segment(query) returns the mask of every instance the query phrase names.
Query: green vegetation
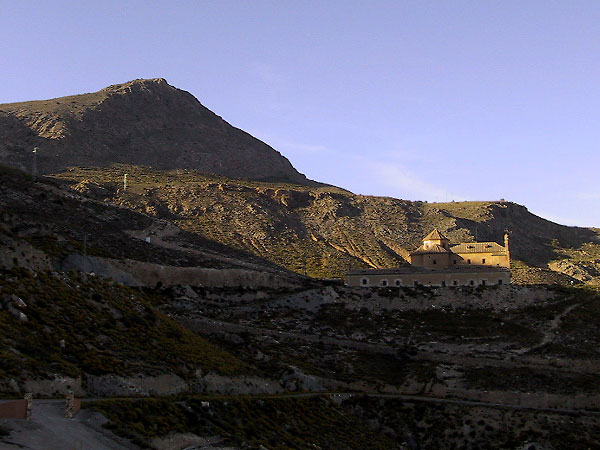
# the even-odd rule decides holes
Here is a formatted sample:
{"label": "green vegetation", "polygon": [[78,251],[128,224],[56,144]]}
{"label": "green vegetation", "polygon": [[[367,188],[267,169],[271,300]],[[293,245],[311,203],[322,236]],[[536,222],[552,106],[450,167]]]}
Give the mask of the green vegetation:
{"label": "green vegetation", "polygon": [[[230,398],[183,397],[177,400],[163,399],[115,400],[96,401],[86,406],[102,412],[110,421],[108,427],[123,436],[135,439],[139,443],[147,443],[151,437],[165,436],[173,432],[192,432],[200,436],[220,436],[226,439],[230,445],[251,445],[253,449],[261,445],[271,450],[307,449],[311,448],[361,450],[366,448],[387,450],[403,448],[398,443],[359,420],[351,413],[334,404],[325,395],[303,398],[240,397]],[[210,407],[202,407],[202,401],[209,401]]]}
{"label": "green vegetation", "polygon": [[597,438],[600,433],[600,421],[597,417],[581,415],[577,416],[548,413],[537,411],[499,409],[452,404],[437,404],[415,401],[405,401],[398,399],[384,399],[365,396],[357,396],[342,403],[344,409],[353,411],[364,422],[378,423],[382,429],[392,430],[399,440],[412,440],[420,448],[438,450],[470,449],[474,450],[552,448],[557,449],[586,449],[597,448]]}
{"label": "green vegetation", "polygon": [[567,448],[580,449],[595,448],[597,437],[600,432],[600,420],[595,416],[554,414],[547,412],[478,407],[454,404],[443,404],[359,395],[344,400],[338,405],[331,402],[326,395],[307,397],[187,397],[128,400],[104,400],[86,404],[86,407],[102,412],[109,420],[107,427],[122,436],[126,437],[143,446],[148,446],[152,438],[167,436],[172,433],[192,432],[199,436],[219,436],[226,441],[222,444],[252,449],[263,447],[272,450],[320,448],[325,449],[405,449],[414,447],[438,450],[466,449],[528,448],[534,442],[546,448]]}
{"label": "green vegetation", "polygon": [[550,371],[546,369],[539,369],[522,367],[504,368],[500,377],[498,367],[469,367],[465,369],[464,378],[468,386],[473,389],[528,392],[546,392],[555,394],[572,395],[584,392],[595,393],[598,387],[598,376],[594,374],[576,373],[562,373],[558,371]]}
{"label": "green vegetation", "polygon": [[[8,299],[15,294],[28,305],[22,310],[28,317],[28,322],[20,322],[6,310],[0,310],[0,377],[46,376],[51,373],[74,376],[84,373],[129,375],[137,373],[153,374],[175,373],[185,378],[192,376],[196,368],[227,374],[235,374],[248,370],[245,365],[227,353],[215,347],[155,309],[151,305],[151,294],[93,277],[84,280],[78,275],[43,272],[33,273],[23,269],[0,272],[0,298]],[[64,348],[59,345],[62,339],[65,343]]]}

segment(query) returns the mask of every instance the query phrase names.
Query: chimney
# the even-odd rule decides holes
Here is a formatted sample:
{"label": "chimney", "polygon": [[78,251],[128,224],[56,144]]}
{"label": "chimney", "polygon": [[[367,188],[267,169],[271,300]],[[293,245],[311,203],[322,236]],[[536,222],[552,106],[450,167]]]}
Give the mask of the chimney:
{"label": "chimney", "polygon": [[504,239],[504,245],[506,253],[507,262],[505,263],[507,264],[506,267],[510,267],[510,258],[509,239],[509,234],[508,230],[505,230]]}

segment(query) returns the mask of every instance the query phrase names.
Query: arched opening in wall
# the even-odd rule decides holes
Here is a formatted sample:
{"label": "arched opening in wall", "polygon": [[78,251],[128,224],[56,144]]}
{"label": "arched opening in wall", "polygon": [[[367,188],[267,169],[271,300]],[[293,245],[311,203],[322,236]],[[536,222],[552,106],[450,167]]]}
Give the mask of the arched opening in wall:
{"label": "arched opening in wall", "polygon": [[474,280],[470,280],[469,283],[472,287],[474,284]]}
{"label": "arched opening in wall", "polygon": [[469,259],[467,259],[467,264],[471,264],[471,260]]}
{"label": "arched opening in wall", "polygon": [[452,282],[453,286],[457,286],[458,285],[458,281],[457,280],[453,280]]}
{"label": "arched opening in wall", "polygon": [[484,258],[482,258],[482,264],[485,264],[486,263],[486,259]]}
{"label": "arched opening in wall", "polygon": [[496,284],[501,285],[503,284],[503,280],[502,279],[498,279],[498,283]]}
{"label": "arched opening in wall", "polygon": [[368,285],[368,279],[366,278],[362,278],[361,281],[361,285],[365,285],[364,286]]}
{"label": "arched opening in wall", "polygon": [[402,284],[402,280],[398,279],[395,280],[395,285],[397,286],[401,286]]}
{"label": "arched opening in wall", "polygon": [[486,280],[484,279],[482,280],[481,281],[481,285],[484,286],[486,285]]}
{"label": "arched opening in wall", "polygon": [[384,279],[385,280],[381,280],[381,286],[386,287],[388,285],[388,281]]}
{"label": "arched opening in wall", "polygon": [[444,280],[441,281],[441,286],[444,287],[446,287],[446,281]]}

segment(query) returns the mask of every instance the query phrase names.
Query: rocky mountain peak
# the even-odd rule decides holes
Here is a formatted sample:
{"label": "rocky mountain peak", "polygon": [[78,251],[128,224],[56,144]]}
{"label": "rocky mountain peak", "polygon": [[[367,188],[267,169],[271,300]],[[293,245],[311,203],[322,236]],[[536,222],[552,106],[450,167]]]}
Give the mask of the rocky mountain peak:
{"label": "rocky mountain peak", "polygon": [[155,78],[151,79],[137,79],[124,83],[114,84],[100,90],[99,92],[109,94],[107,95],[116,94],[154,93],[166,93],[168,92],[175,93],[179,91],[178,89],[168,84],[167,80],[163,78]]}
{"label": "rocky mountain peak", "polygon": [[27,169],[31,166],[31,149],[38,146],[38,168],[41,173],[55,172],[70,166],[93,166],[104,167],[119,163],[147,166],[162,170],[185,169],[235,178],[288,181],[303,184],[310,183],[305,176],[297,172],[286,158],[274,149],[243,131],[234,127],[205,107],[190,93],[172,86],[163,78],[139,79],[109,86],[97,92],[54,99],[0,105],[0,163]]}

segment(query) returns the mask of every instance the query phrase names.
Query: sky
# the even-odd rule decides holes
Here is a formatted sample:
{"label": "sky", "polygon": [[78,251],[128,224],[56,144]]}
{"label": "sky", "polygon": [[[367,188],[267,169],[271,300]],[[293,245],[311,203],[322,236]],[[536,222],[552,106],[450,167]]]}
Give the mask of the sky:
{"label": "sky", "polygon": [[296,0],[132,1],[58,1],[0,0],[0,26],[3,35],[0,47],[0,103],[50,98],[94,91],[137,78],[166,78],[170,84],[193,94],[201,103],[229,122],[264,141],[286,156],[299,171],[315,180],[340,186],[356,193],[425,201],[506,200],[525,205],[531,212],[561,224],[600,227],[600,125],[600,1],[505,0],[469,1]]}

